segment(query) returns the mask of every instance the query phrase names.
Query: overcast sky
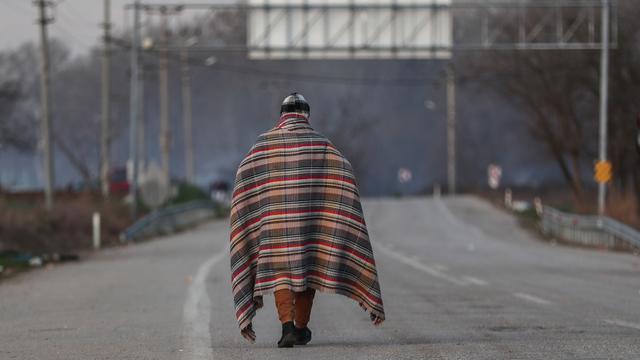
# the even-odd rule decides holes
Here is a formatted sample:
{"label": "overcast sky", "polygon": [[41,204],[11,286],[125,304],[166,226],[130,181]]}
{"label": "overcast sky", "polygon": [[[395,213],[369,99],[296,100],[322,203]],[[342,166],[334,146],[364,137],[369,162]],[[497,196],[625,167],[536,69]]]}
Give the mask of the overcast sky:
{"label": "overcast sky", "polygon": [[[61,39],[69,45],[76,54],[86,52],[91,46],[96,44],[100,36],[100,29],[99,25],[102,21],[103,13],[103,0],[54,0],[57,4],[55,14],[55,22],[50,28],[51,36]],[[35,23],[37,16],[37,9],[33,4],[33,0],[0,0],[0,50],[15,47],[26,41],[36,41],[38,37],[38,30]],[[133,2],[130,0],[112,0],[112,20],[117,29],[122,29],[124,22],[124,5]],[[179,3],[184,1],[176,0],[152,0],[153,3]],[[221,2],[208,0],[212,3]]]}

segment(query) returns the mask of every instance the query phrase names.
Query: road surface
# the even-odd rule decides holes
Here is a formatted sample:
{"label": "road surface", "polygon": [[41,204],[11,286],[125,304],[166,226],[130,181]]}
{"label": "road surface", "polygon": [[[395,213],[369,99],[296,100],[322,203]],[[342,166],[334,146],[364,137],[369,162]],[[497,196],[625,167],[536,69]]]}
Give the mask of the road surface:
{"label": "road surface", "polygon": [[640,258],[632,255],[550,245],[519,229],[514,219],[476,198],[461,197],[454,199],[425,198],[368,200],[363,203],[374,246],[388,321],[380,327],[372,327],[366,314],[352,301],[341,296],[318,294],[312,316],[313,343],[292,349],[275,349],[280,330],[271,296],[265,298],[265,306],[253,321],[258,335],[257,344],[248,344],[239,334],[233,313],[227,251],[227,221],[215,221],[184,233],[133,246],[104,251],[83,262],[28,273],[0,284],[0,359],[434,359],[640,359]]}

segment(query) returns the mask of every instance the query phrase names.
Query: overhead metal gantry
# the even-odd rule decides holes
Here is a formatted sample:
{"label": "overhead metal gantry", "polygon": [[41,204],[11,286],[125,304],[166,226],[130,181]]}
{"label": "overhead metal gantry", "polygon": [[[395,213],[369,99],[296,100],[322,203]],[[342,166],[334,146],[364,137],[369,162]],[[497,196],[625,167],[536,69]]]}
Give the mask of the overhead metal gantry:
{"label": "overhead metal gantry", "polygon": [[[189,47],[189,51],[233,51],[246,52],[251,59],[450,59],[453,52],[468,50],[601,50],[600,127],[599,160],[606,161],[609,54],[609,49],[616,46],[618,34],[616,0],[372,0],[304,0],[297,1],[279,0],[248,0],[233,4],[190,3],[184,4],[148,4],[138,0],[124,7],[136,13],[145,12],[182,14],[191,11],[205,11],[214,15],[220,12],[231,12],[245,20],[246,26],[237,43],[205,41]],[[453,70],[447,70],[449,103],[448,120],[448,174],[449,190],[455,193],[455,114]],[[184,40],[176,39],[162,46],[163,51],[180,51]],[[603,215],[605,206],[606,184],[599,184],[599,213]],[[139,23],[133,29],[133,53],[140,51]],[[132,94],[137,90],[136,77],[132,77]],[[138,66],[132,59],[132,67]],[[132,114],[132,122],[137,121]]]}
{"label": "overhead metal gantry", "polygon": [[[247,37],[244,42],[232,44],[201,44],[190,47],[196,51],[247,51],[254,57],[309,58],[330,58],[359,57],[440,58],[449,56],[452,50],[519,50],[601,49],[602,0],[538,0],[530,1],[512,0],[458,1],[454,0],[390,1],[382,3],[369,3],[352,1],[326,2],[298,1],[291,3],[257,0],[238,4],[213,4],[201,3],[179,4],[140,4],[142,11],[206,11],[212,14],[225,11],[234,11],[246,17]],[[612,16],[610,45],[617,44],[617,16]]]}

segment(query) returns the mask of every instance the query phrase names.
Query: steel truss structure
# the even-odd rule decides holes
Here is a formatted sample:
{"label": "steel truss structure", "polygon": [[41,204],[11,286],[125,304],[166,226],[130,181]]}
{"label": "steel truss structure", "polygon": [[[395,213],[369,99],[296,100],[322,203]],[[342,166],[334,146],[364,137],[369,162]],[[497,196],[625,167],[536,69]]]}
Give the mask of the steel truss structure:
{"label": "steel truss structure", "polygon": [[[366,3],[354,0],[301,0],[291,4],[285,0],[247,0],[234,4],[191,3],[187,4],[149,4],[137,0],[132,4],[126,5],[124,9],[133,9],[137,23],[133,26],[132,68],[138,68],[137,54],[140,50],[139,12],[179,13],[189,10],[217,12],[235,12],[246,19],[247,29],[241,43],[214,43],[190,46],[188,51],[245,51],[251,59],[344,59],[367,58],[394,59],[408,58],[423,59],[449,59],[455,51],[472,50],[599,50],[601,55],[600,86],[600,118],[599,161],[607,161],[607,127],[609,48],[617,46],[618,29],[616,0],[395,0]],[[449,190],[455,194],[456,173],[455,156],[455,79],[451,65],[447,73],[449,109],[447,122],[448,134],[448,176]],[[605,211],[606,184],[599,183],[598,214],[603,215]],[[184,40],[164,42],[159,51],[182,51]],[[132,108],[136,108],[138,88],[137,77],[132,75]],[[132,110],[131,119],[133,129],[138,118]]]}
{"label": "steel truss structure", "polygon": [[[565,1],[554,1],[514,2],[500,1],[417,4],[396,3],[361,5],[275,5],[255,6],[248,8],[250,16],[259,21],[250,21],[251,26],[259,26],[249,30],[248,48],[252,57],[264,56],[268,58],[287,57],[336,57],[435,58],[449,58],[451,50],[511,49],[530,50],[579,49],[600,49],[602,43],[600,33],[602,4],[600,0]],[[614,30],[612,39],[615,45],[617,34]],[[617,29],[617,24],[613,23],[612,29]],[[441,29],[453,29],[443,33]]]}
{"label": "steel truss structure", "polygon": [[[601,28],[602,0],[517,0],[455,1],[433,0],[429,2],[403,2],[397,1],[382,4],[357,2],[319,4],[302,1],[291,4],[256,3],[224,4],[193,3],[189,4],[141,4],[143,11],[177,11],[196,10],[212,12],[237,11],[248,19],[247,37],[245,43],[200,45],[192,46],[191,51],[246,51],[254,58],[448,58],[453,50],[596,50],[602,48]],[[610,47],[617,44],[616,2],[612,2]]]}
{"label": "steel truss structure", "polygon": [[[601,49],[603,42],[601,34],[602,1],[533,1],[517,4],[504,2],[500,5],[491,5],[487,8],[468,9],[464,8],[457,9],[460,13],[459,19],[473,20],[474,27],[466,28],[463,24],[459,26],[460,30],[471,31],[465,36],[459,36],[454,42],[454,49],[511,49],[526,50]],[[617,16],[613,16],[611,44],[615,45],[617,41]],[[463,16],[464,12],[470,12],[472,16]]]}

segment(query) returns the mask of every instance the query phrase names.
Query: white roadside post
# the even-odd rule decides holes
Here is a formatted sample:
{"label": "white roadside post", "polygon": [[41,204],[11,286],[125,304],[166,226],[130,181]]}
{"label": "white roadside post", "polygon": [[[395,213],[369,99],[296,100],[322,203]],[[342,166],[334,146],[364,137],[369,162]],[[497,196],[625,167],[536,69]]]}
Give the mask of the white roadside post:
{"label": "white roadside post", "polygon": [[540,197],[536,197],[534,200],[535,209],[537,214],[537,215],[541,217],[543,213],[543,206],[542,201]]}
{"label": "white roadside post", "polygon": [[98,212],[94,212],[96,213],[93,213],[92,221],[93,225],[93,245],[94,249],[99,249],[101,245],[100,230],[101,226],[100,215]]}
{"label": "white roadside post", "polygon": [[505,200],[504,198],[505,206],[506,208],[511,209],[513,208],[513,204],[512,191],[509,187],[505,191]]}

